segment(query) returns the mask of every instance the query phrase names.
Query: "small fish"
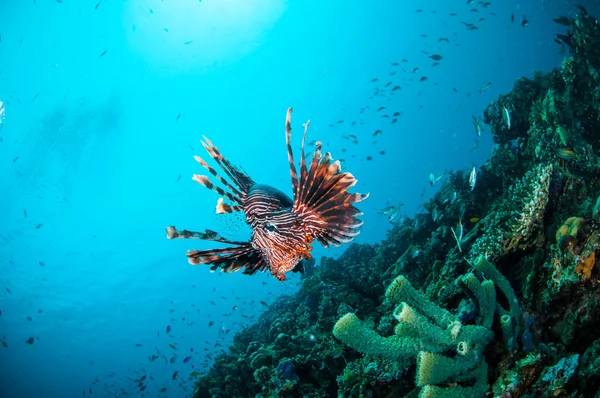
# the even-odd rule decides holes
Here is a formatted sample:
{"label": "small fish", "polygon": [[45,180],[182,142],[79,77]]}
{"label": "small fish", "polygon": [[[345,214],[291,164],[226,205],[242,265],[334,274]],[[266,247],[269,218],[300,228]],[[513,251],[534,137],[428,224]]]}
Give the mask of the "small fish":
{"label": "small fish", "polygon": [[577,160],[579,157],[573,150],[569,148],[561,147],[562,148],[557,148],[557,155],[561,158],[567,160]]}
{"label": "small fish", "polygon": [[386,109],[386,107],[382,106],[377,109],[378,112]]}
{"label": "small fish", "polygon": [[436,183],[444,177],[444,175],[441,175],[438,177],[435,176],[434,173],[430,173],[429,176],[429,181],[431,186],[434,186],[435,184]]}
{"label": "small fish", "polygon": [[171,344],[169,344],[169,347],[175,350],[177,349],[175,345]]}
{"label": "small fish", "polygon": [[45,266],[45,263],[41,261],[39,261],[39,265],[41,266]]}
{"label": "small fish", "polygon": [[502,113],[503,119],[505,122],[507,126],[508,130],[510,130],[511,126],[511,121],[510,114],[507,108],[503,105],[502,106]]}
{"label": "small fish", "polygon": [[33,344],[35,339],[33,338],[35,337],[29,337],[26,341],[26,343],[31,345]]}
{"label": "small fish", "polygon": [[366,159],[368,161],[372,161],[373,159],[373,157],[371,156],[367,156]]}
{"label": "small fish", "polygon": [[104,50],[100,55],[98,58],[100,58],[104,56],[107,52],[107,50]]}
{"label": "small fish", "polygon": [[28,217],[26,209],[23,209],[24,217],[25,218],[27,218]]}
{"label": "small fish", "polygon": [[478,90],[479,93],[483,93],[485,91],[489,89],[492,84],[492,82],[486,82],[488,83],[483,84]]}
{"label": "small fish", "polygon": [[175,120],[177,121],[181,118],[181,114],[179,114],[177,115]]}
{"label": "small fish", "polygon": [[371,135],[374,137],[376,137],[382,134],[382,130],[377,130]]}
{"label": "small fish", "polygon": [[43,225],[44,224],[39,223],[35,225],[35,229],[40,229]]}
{"label": "small fish", "polygon": [[397,215],[399,214],[400,210],[404,205],[401,201],[398,204],[394,206],[392,205],[388,205],[382,209],[378,211],[378,215],[382,216],[386,216],[389,222],[392,222]]}
{"label": "small fish", "polygon": [[524,18],[521,23],[521,26],[524,27],[528,26],[529,22],[526,18]]}
{"label": "small fish", "polygon": [[514,23],[515,18],[514,13],[511,13],[511,23]]}
{"label": "small fish", "polygon": [[422,77],[418,80],[421,82],[423,82],[429,79],[425,76]]}
{"label": "small fish", "polygon": [[170,325],[167,325],[166,329],[166,333],[170,333],[172,329]]}
{"label": "small fish", "polygon": [[386,152],[382,150],[382,151],[379,152],[380,155],[385,155]]}
{"label": "small fish", "polygon": [[438,61],[442,59],[443,57],[441,55],[437,54],[434,54],[428,57],[434,60],[434,61]]}
{"label": "small fish", "polygon": [[469,177],[469,187],[470,185],[472,192],[474,188],[476,183],[476,167],[473,167]]}
{"label": "small fish", "polygon": [[481,123],[477,117],[473,115],[472,116],[472,122],[474,126],[476,133],[477,137],[480,137],[482,132],[482,128]]}
{"label": "small fish", "polygon": [[175,371],[172,376],[172,380],[176,380],[178,376],[178,371]]}
{"label": "small fish", "polygon": [[418,247],[412,246],[411,247],[410,252],[411,258],[415,258],[419,256],[420,252],[420,249]]}
{"label": "small fish", "polygon": [[268,304],[264,301],[261,300],[260,303],[262,305],[265,307],[268,307]]}
{"label": "small fish", "polygon": [[179,181],[182,175],[180,172],[175,182],[176,183]]}
{"label": "small fish", "polygon": [[481,219],[477,217],[473,217],[468,220],[472,223],[476,223]]}
{"label": "small fish", "polygon": [[192,43],[194,41],[191,40],[189,41],[184,42],[184,45],[188,45]]}
{"label": "small fish", "polygon": [[184,357],[183,363],[185,363],[189,362],[192,358],[193,357],[189,356],[185,358]]}
{"label": "small fish", "polygon": [[94,8],[94,10],[97,10],[99,6],[102,2],[104,0],[100,0],[96,5]]}
{"label": "small fish", "polygon": [[214,325],[214,321],[209,321],[208,326],[211,327]]}

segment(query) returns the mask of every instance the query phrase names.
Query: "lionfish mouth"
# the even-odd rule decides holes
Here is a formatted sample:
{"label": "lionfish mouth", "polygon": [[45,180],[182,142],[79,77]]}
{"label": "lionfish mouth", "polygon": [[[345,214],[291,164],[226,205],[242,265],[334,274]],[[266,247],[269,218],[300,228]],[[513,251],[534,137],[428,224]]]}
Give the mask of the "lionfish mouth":
{"label": "lionfish mouth", "polygon": [[[286,141],[293,193],[293,200],[274,188],[257,184],[243,171],[233,166],[205,136],[202,144],[209,154],[225,173],[231,182],[221,176],[200,157],[194,157],[225,189],[214,185],[205,175],[193,175],[195,181],[221,196],[217,203],[216,211],[220,214],[244,211],[247,221],[254,230],[253,242],[242,242],[225,239],[214,231],[195,232],[186,230],[177,230],[174,226],[167,227],[167,239],[183,238],[220,242],[234,246],[209,250],[191,250],[186,254],[191,265],[209,264],[211,271],[220,270],[229,273],[243,269],[243,273],[252,275],[259,271],[269,270],[278,280],[285,280],[285,272],[293,270],[303,258],[310,258],[311,245],[316,238],[324,247],[337,246],[352,241],[360,232],[362,222],[357,218],[363,214],[353,205],[367,198],[369,194],[351,193],[347,191],[358,182],[350,172],[341,172],[341,161],[333,161],[330,152],[323,154],[321,142],[317,142],[312,158],[308,164],[304,151],[309,121],[304,126],[299,173],[295,165],[291,143],[291,120],[292,108],[288,108],[286,119]],[[260,234],[253,217],[256,208],[269,210],[260,216],[269,217],[268,211],[276,211],[278,220],[286,219],[280,224],[279,239],[266,237]],[[306,248],[300,253],[293,250],[290,240],[306,242]],[[262,250],[265,240],[269,246],[269,250]],[[293,238],[286,242],[285,236]],[[266,255],[275,252],[278,256]],[[280,262],[275,258],[286,258]],[[263,190],[259,196],[254,193]],[[258,235],[264,239],[254,239]]]}

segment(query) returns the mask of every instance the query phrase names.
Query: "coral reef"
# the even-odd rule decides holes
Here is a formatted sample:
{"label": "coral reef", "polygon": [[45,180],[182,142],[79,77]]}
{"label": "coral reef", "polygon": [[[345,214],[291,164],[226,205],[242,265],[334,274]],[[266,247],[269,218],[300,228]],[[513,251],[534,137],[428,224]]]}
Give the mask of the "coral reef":
{"label": "coral reef", "polygon": [[[478,170],[477,188],[471,191],[465,171],[450,172],[436,196],[424,205],[428,212],[402,219],[379,245],[351,245],[339,259],[324,258],[304,276],[298,293],[278,299],[257,322],[237,334],[229,352],[218,357],[209,372],[197,380],[195,397],[431,397],[444,396],[553,397],[596,396],[600,388],[600,270],[596,263],[600,252],[600,133],[600,24],[581,7],[577,17],[557,19],[568,31],[556,37],[571,50],[559,69],[516,81],[512,90],[491,103],[484,111],[484,122],[490,126],[496,146],[490,160]],[[511,112],[510,126],[503,119],[503,108]],[[463,233],[458,240],[457,224]]]}

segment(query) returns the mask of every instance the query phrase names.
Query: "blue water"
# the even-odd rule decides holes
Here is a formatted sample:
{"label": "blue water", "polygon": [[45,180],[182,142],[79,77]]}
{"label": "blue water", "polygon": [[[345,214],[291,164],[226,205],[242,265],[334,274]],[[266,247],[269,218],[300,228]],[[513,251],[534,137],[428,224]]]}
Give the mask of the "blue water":
{"label": "blue water", "polygon": [[[50,397],[139,395],[180,397],[192,395],[191,371],[204,372],[215,357],[231,343],[233,335],[266,310],[258,301],[272,303],[277,296],[295,292],[300,278],[294,273],[282,284],[268,274],[252,276],[210,273],[207,266],[188,266],[185,250],[212,248],[211,243],[166,240],[165,226],[226,231],[233,238],[246,240],[249,232],[233,220],[225,222],[214,214],[217,196],[191,180],[192,174],[204,172],[191,155],[207,157],[199,141],[206,134],[234,164],[240,164],[254,179],[292,194],[284,137],[285,111],[293,105],[294,148],[299,148],[303,122],[311,118],[308,140],[320,140],[360,180],[354,190],[372,195],[360,205],[365,223],[357,243],[377,243],[392,225],[376,213],[388,203],[402,202],[407,217],[424,210],[419,206],[438,189],[429,185],[428,174],[482,166],[494,147],[489,133],[485,130],[475,151],[472,115],[480,116],[487,104],[510,89],[517,78],[559,66],[564,56],[552,38],[563,29],[551,21],[556,16],[574,13],[574,1],[493,1],[490,7],[458,1],[405,2],[243,0],[108,0],[98,1],[5,0],[0,3],[0,98],[6,111],[0,134],[0,333],[5,346],[0,346],[0,396],[5,397]],[[370,97],[388,81],[403,88],[392,95]],[[315,249],[315,257],[340,254],[342,250]],[[380,114],[403,112],[394,126]],[[439,66],[432,66],[431,53],[443,55]],[[480,29],[468,31],[461,21],[475,23]],[[378,128],[384,131],[375,144],[371,135]],[[145,392],[139,392],[138,381],[145,374]],[[341,136],[350,134],[358,136],[358,145]],[[488,91],[477,92],[485,82],[493,82]],[[588,11],[599,15],[592,1]]]}

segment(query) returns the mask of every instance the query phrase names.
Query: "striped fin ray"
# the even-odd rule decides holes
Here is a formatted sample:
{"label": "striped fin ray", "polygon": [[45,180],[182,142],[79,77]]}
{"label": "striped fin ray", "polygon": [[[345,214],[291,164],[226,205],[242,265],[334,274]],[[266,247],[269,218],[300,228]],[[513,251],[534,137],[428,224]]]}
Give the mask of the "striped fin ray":
{"label": "striped fin ray", "polygon": [[290,172],[292,180],[292,189],[295,194],[297,190],[299,183],[296,169],[293,157],[293,152],[291,144],[291,119],[292,109],[291,107],[287,110],[285,127],[286,129],[286,142],[288,155],[288,159],[290,166]]}
{"label": "striped fin ray", "polygon": [[238,197],[242,197],[243,195],[242,193],[223,178],[210,166],[202,159],[198,156],[194,156],[195,160],[199,163],[208,171],[222,184],[228,189],[235,195]]}
{"label": "striped fin ray", "polygon": [[243,210],[242,205],[250,186],[254,185],[254,181],[244,172],[231,165],[207,137],[203,137],[205,141],[201,141],[208,154],[212,157],[231,180],[233,184],[229,183],[226,179],[219,175],[215,169],[207,164],[208,163],[198,156],[194,156],[194,159],[223,185],[228,191],[212,183],[207,176],[197,174],[192,177],[195,181],[235,204],[232,206],[223,202],[220,198],[216,207],[217,214],[225,214]]}
{"label": "striped fin ray", "polygon": [[242,204],[242,198],[235,196],[229,192],[225,191],[220,187],[216,186],[209,180],[207,176],[195,174],[192,176],[193,180],[221,196],[223,196],[232,201],[240,205]]}
{"label": "striped fin ray", "polygon": [[216,232],[211,230],[206,229],[205,232],[198,232],[186,230],[179,230],[173,226],[169,226],[166,230],[168,239],[194,239],[220,242],[229,244],[242,245],[248,242],[232,241],[227,239],[221,236]]}
{"label": "striped fin ray", "polygon": [[[368,194],[351,193],[347,191],[358,182],[350,172],[341,172],[341,165],[339,161],[334,161],[329,152],[322,154],[322,144],[318,141],[308,170],[305,163],[304,146],[308,122],[305,126],[305,133],[302,143],[302,157],[300,165],[300,179],[297,187],[294,191],[294,199],[293,212],[302,220],[306,232],[314,237],[324,246],[337,246],[351,241],[359,234],[362,223],[357,217],[363,214],[353,205],[367,198]],[[288,133],[288,143],[290,138]]]}
{"label": "striped fin ray", "polygon": [[216,146],[215,147],[208,138],[203,136],[205,141],[201,142],[204,147],[212,158],[216,161],[242,193],[247,193],[250,187],[256,183],[244,172],[233,166],[220,152]]}

